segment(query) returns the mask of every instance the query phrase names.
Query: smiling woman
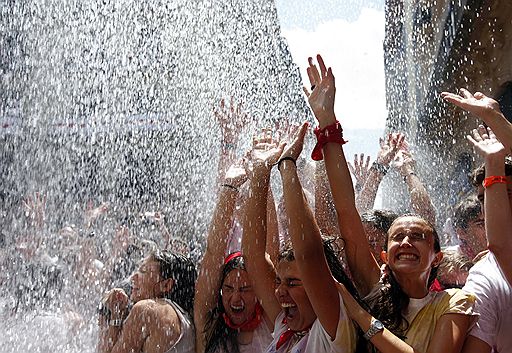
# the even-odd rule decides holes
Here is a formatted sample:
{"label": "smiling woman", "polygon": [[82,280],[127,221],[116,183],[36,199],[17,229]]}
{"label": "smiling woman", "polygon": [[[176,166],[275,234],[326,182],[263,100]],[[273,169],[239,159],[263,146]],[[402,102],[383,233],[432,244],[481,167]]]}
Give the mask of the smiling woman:
{"label": "smiling woman", "polygon": [[[407,215],[398,218],[392,223],[388,232],[387,251],[382,251],[382,259],[388,270],[382,281],[380,269],[370,249],[361,219],[356,208],[354,190],[348,166],[342,149],[338,143],[326,143],[323,147],[323,156],[336,210],[341,233],[346,243],[345,251],[351,272],[362,295],[370,294],[365,300],[370,304],[370,314],[351,298],[346,290],[340,290],[350,316],[365,333],[365,336],[379,352],[436,352],[440,351],[456,353],[461,351],[467,332],[476,319],[473,309],[475,296],[456,289],[433,292],[429,292],[429,285],[434,279],[436,269],[442,258],[437,232],[431,224],[419,216]],[[310,62],[311,83],[325,87],[324,100],[311,105],[321,130],[338,123],[333,109],[335,90],[332,69],[326,67],[321,57],[317,56],[320,70]],[[331,103],[329,112],[325,112],[324,106],[326,101]],[[310,100],[315,97],[311,93]]]}

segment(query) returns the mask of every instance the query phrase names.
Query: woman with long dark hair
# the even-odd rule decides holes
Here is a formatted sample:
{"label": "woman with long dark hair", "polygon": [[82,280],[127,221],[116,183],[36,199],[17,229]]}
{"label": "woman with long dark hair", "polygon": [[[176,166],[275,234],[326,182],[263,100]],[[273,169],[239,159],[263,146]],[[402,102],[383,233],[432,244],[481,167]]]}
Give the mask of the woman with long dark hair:
{"label": "woman with long dark hair", "polygon": [[228,171],[221,187],[208,235],[206,251],[201,263],[201,267],[196,287],[196,295],[194,305],[194,318],[196,329],[196,342],[197,352],[221,352],[225,353],[252,352],[260,352],[267,346],[271,339],[271,334],[264,320],[264,313],[254,293],[251,280],[245,268],[244,259],[238,251],[225,257],[225,253],[229,242],[229,236],[233,223],[235,207],[238,197],[238,191],[246,179],[245,169],[241,166],[234,165]]}
{"label": "woman with long dark hair", "polygon": [[345,249],[349,267],[361,295],[370,295],[366,298],[370,308],[370,312],[363,309],[344,288],[340,287],[349,314],[365,333],[365,337],[381,352],[460,352],[467,332],[475,318],[472,311],[475,299],[473,295],[465,293],[458,289],[452,289],[439,292],[429,292],[429,286],[435,277],[435,271],[442,258],[438,236],[434,226],[419,216],[407,215],[397,218],[390,227],[386,243],[387,249],[380,254],[387,268],[387,276],[380,282],[381,271],[369,247],[360,217],[356,209],[352,181],[342,148],[343,140],[341,127],[334,114],[335,83],[331,68],[327,68],[318,54],[319,70],[309,58],[308,74],[312,88],[311,93],[306,89],[310,105],[319,123],[316,133],[318,137],[317,154],[318,159],[324,159],[342,236],[346,244]]}

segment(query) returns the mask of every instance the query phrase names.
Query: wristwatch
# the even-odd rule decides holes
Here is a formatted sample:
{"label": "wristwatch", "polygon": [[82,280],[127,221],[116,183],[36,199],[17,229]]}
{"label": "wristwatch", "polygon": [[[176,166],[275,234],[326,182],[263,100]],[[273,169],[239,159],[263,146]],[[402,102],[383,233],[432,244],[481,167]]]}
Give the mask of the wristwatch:
{"label": "wristwatch", "polygon": [[125,320],[119,319],[113,319],[109,320],[109,326],[119,327],[123,326],[123,321]]}
{"label": "wristwatch", "polygon": [[363,337],[367,340],[369,340],[376,334],[384,330],[384,326],[382,322],[372,317],[370,326],[368,330],[364,335]]}

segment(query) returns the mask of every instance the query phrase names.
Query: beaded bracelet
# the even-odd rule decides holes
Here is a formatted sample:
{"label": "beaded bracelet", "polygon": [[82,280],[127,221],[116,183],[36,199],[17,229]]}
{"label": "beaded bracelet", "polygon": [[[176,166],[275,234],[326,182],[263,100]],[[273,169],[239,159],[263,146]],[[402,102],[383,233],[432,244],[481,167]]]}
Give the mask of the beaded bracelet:
{"label": "beaded bracelet", "polygon": [[506,184],[507,182],[506,176],[490,176],[485,178],[482,184],[484,188],[487,188],[494,184],[498,183],[502,183]]}

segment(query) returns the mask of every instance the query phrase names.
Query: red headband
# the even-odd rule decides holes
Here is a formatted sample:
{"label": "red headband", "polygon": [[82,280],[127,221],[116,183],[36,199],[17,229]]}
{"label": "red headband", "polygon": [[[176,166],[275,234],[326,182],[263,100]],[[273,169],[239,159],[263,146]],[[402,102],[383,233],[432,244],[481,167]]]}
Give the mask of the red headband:
{"label": "red headband", "polygon": [[242,255],[241,251],[237,251],[230,254],[225,258],[224,263],[225,264],[229,263],[229,262],[235,258],[239,257],[243,256]]}

